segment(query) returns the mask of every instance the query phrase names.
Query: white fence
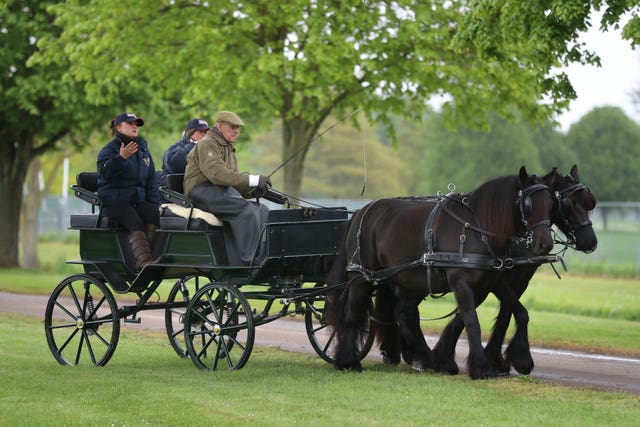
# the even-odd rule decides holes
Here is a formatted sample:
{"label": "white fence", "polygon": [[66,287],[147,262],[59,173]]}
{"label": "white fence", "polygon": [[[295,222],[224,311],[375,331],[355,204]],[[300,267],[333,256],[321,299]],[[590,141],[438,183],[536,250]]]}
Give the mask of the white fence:
{"label": "white fence", "polygon": [[[592,214],[591,219],[597,231],[622,231],[636,233],[640,233],[640,202],[600,202]],[[59,197],[47,197],[43,201],[39,215],[39,234],[63,234],[68,232],[70,214],[91,213],[91,208],[89,204],[74,197],[63,198]],[[308,201],[316,205],[328,207],[343,206],[350,210],[354,210],[366,204],[369,200],[320,199],[309,199]]]}

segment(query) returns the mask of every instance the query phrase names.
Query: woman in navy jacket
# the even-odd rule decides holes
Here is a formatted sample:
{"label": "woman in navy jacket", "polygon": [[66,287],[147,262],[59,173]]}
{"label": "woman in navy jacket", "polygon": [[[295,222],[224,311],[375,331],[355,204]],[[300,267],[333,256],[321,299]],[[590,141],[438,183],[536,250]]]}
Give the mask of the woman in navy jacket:
{"label": "woman in navy jacket", "polygon": [[103,202],[103,213],[129,231],[131,248],[136,260],[135,269],[139,270],[152,261],[151,246],[159,220],[160,197],[155,167],[146,141],[138,136],[138,128],[144,125],[144,120],[131,113],[121,113],[111,122],[110,127],[113,138],[99,153],[97,162],[98,178],[98,194]]}

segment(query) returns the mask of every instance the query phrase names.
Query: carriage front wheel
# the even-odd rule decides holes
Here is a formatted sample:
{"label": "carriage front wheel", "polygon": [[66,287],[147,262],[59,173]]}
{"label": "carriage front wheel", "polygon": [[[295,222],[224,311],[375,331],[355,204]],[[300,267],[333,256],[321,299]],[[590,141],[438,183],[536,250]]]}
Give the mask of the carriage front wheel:
{"label": "carriage front wheel", "polygon": [[[327,324],[326,320],[325,307],[327,301],[324,295],[320,295],[315,297],[306,299],[305,322],[306,332],[313,349],[322,359],[329,363],[335,363],[334,353],[337,342],[336,333],[332,326]],[[360,332],[361,339],[357,344],[357,356],[359,360],[364,359],[372,347],[375,339],[375,334],[372,332],[369,317]]]}
{"label": "carriage front wheel", "polygon": [[251,309],[245,296],[236,287],[223,283],[212,282],[206,285],[196,292],[187,307],[184,320],[185,340],[188,355],[195,365],[201,369],[214,370],[225,367],[230,370],[240,369],[246,364],[253,348],[255,331]]}
{"label": "carriage front wheel", "polygon": [[116,302],[111,292],[104,283],[89,275],[80,274],[71,276],[65,279],[54,289],[47,303],[44,322],[47,341],[54,358],[62,365],[73,365],[90,364],[94,366],[105,366],[114,353],[119,339],[120,324]]}

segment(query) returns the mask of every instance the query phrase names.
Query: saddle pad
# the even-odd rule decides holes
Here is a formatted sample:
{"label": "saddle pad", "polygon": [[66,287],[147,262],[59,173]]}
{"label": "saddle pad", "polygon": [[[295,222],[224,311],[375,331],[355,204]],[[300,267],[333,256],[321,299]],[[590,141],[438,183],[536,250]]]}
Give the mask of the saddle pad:
{"label": "saddle pad", "polygon": [[[212,226],[222,226],[223,224],[215,215],[209,212],[201,210],[197,208],[193,208],[193,210],[191,218],[201,219],[207,223]],[[162,208],[168,209],[171,213],[184,218],[188,218],[191,210],[190,208],[183,207],[177,204],[172,203],[162,204]]]}

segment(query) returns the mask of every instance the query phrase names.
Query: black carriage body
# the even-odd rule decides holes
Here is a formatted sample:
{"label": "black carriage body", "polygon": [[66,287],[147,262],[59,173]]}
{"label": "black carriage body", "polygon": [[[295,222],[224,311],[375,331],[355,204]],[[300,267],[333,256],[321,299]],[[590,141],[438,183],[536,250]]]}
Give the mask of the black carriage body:
{"label": "black carriage body", "polygon": [[[343,208],[303,209],[279,209],[270,211],[267,222],[261,231],[262,258],[248,266],[229,265],[225,242],[224,226],[207,223],[181,191],[181,175],[173,176],[176,186],[160,189],[169,205],[163,207],[153,249],[154,262],[147,265],[139,272],[134,270],[135,261],[129,241],[129,233],[102,215],[102,202],[97,196],[97,173],[82,173],[77,176],[78,185],[72,186],[76,196],[90,203],[93,209],[91,214],[71,215],[70,228],[79,232],[80,259],[67,262],[81,265],[85,273],[72,275],[57,285],[49,299],[45,314],[45,331],[49,347],[57,361],[64,365],[77,365],[87,360],[95,366],[105,365],[113,354],[118,342],[120,320],[140,324],[138,313],[147,310],[164,310],[167,334],[174,350],[182,357],[189,356],[199,368],[216,370],[219,362],[230,369],[240,369],[246,362],[253,347],[254,327],[288,315],[303,314],[308,337],[315,351],[326,361],[332,362],[333,335],[325,323],[324,310],[326,288],[325,279],[341,247],[349,219],[349,212]],[[137,295],[135,304],[118,305],[106,284],[118,294],[133,293]],[[156,290],[167,279],[175,279],[165,301]],[[364,357],[373,343],[374,335],[367,330],[368,338],[359,356]],[[176,205],[188,212],[185,217],[174,214]],[[256,307],[250,307],[249,300],[259,301]],[[276,302],[281,304],[280,310],[275,310]],[[217,349],[209,351],[210,345]]]}
{"label": "black carriage body", "polygon": [[323,281],[330,268],[341,246],[347,222],[347,212],[343,209],[314,211],[310,217],[304,214],[308,212],[298,209],[274,210],[269,213],[269,220],[265,230],[267,251],[266,259],[254,274],[251,281],[255,283],[275,281],[279,278],[287,278],[299,277],[301,282],[312,282]]}
{"label": "black carriage body", "polygon": [[[170,214],[165,210],[162,214],[153,251],[156,262],[146,267],[137,277],[131,268],[134,263],[126,231],[111,224],[108,219],[97,214],[71,215],[70,228],[80,230],[80,261],[69,261],[83,265],[86,274],[101,274],[116,291],[132,291],[141,290],[152,280],[179,278],[189,274],[200,274],[234,284],[260,284],[277,285],[279,281],[313,282],[322,281],[329,270],[340,247],[348,218],[346,209],[335,209],[311,211],[299,209],[272,210],[269,214],[269,220],[262,231],[263,243],[266,247],[266,258],[258,264],[250,266],[229,266],[224,240],[223,227],[210,225],[203,220],[196,218],[188,219]],[[127,287],[121,282],[135,280],[134,287]]]}

